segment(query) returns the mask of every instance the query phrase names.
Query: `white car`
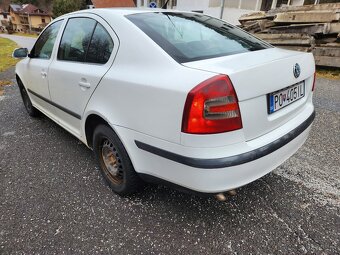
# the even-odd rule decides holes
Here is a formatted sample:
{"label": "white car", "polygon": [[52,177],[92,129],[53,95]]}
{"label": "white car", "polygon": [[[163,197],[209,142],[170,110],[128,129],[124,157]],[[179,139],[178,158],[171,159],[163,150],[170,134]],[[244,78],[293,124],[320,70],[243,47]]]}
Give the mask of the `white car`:
{"label": "white car", "polygon": [[278,49],[223,21],[203,14],[155,9],[93,9],[68,14],[56,19],[42,32],[29,55],[26,49],[17,49],[12,55],[24,58],[16,65],[16,76],[23,100],[29,115],[36,116],[40,111],[72,134],[93,150],[102,172],[113,191],[121,195],[133,193],[142,181],[163,181],[179,187],[203,193],[217,194],[245,185],[267,174],[293,155],[306,140],[315,115],[312,101],[315,79],[315,66],[312,54]]}

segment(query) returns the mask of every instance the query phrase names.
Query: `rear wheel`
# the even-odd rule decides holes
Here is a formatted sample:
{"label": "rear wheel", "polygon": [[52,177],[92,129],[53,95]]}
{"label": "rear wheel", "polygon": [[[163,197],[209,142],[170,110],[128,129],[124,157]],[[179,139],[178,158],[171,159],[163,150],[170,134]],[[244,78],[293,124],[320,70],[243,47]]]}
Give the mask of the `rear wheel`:
{"label": "rear wheel", "polygon": [[139,178],[134,169],[130,159],[123,145],[118,137],[111,128],[106,125],[100,125],[95,128],[93,139],[93,148],[94,154],[99,164],[101,172],[107,182],[113,191],[120,195],[127,195],[135,192],[138,188],[141,182],[140,178]]}
{"label": "rear wheel", "polygon": [[36,117],[40,115],[40,112],[33,106],[25,88],[22,84],[19,84],[19,87],[21,95],[24,105],[26,109],[26,110],[31,117]]}

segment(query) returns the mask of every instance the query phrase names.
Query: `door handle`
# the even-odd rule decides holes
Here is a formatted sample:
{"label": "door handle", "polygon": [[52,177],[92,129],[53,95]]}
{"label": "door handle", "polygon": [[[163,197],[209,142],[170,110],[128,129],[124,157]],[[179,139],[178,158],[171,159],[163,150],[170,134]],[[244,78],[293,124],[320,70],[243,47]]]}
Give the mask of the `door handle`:
{"label": "door handle", "polygon": [[86,88],[86,89],[91,87],[91,84],[87,82],[81,81],[78,83],[80,87],[85,88]]}
{"label": "door handle", "polygon": [[46,78],[47,76],[47,72],[43,71],[41,71],[41,74],[42,78]]}

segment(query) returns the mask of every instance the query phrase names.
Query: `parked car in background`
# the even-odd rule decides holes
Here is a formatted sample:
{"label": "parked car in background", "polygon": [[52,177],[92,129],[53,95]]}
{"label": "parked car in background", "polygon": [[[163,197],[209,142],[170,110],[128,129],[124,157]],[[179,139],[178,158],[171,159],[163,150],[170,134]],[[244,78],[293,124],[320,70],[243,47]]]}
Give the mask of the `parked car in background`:
{"label": "parked car in background", "polygon": [[42,112],[92,149],[105,179],[113,190],[120,195],[126,195],[136,191],[142,180],[163,181],[194,191],[214,194],[234,189],[256,180],[276,168],[297,151],[307,138],[315,114],[312,99],[315,81],[315,66],[312,54],[275,48],[236,27],[206,15],[197,13],[162,10],[114,9],[94,9],[72,13],[55,19],[41,34],[28,56],[24,49],[14,51],[14,57],[25,57],[16,66],[17,80],[28,115],[35,116]]}

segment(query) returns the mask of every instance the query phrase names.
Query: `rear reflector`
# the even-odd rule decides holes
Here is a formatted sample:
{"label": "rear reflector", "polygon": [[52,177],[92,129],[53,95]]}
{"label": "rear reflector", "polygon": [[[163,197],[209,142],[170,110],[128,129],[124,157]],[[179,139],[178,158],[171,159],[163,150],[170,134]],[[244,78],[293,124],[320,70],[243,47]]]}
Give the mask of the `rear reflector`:
{"label": "rear reflector", "polygon": [[217,75],[199,84],[188,93],[184,109],[182,124],[182,132],[193,134],[210,134],[226,132],[241,129],[242,125],[241,117],[236,93],[228,76],[222,75]]}
{"label": "rear reflector", "polygon": [[316,71],[314,74],[314,78],[313,82],[312,91],[316,90],[315,89],[316,77]]}

